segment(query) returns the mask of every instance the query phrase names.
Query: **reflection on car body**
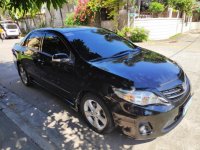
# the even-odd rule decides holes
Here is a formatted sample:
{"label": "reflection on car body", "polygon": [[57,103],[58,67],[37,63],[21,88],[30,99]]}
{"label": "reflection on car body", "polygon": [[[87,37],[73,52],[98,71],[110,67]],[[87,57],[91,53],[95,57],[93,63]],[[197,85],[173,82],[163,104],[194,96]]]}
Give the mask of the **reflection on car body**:
{"label": "reflection on car body", "polygon": [[105,29],[86,27],[76,27],[72,28],[50,28],[34,30],[27,35],[20,43],[15,45],[12,50],[15,57],[15,62],[23,83],[27,86],[36,83],[41,85],[57,95],[63,98],[74,108],[79,111],[90,127],[95,131],[99,133],[109,133],[117,126],[121,127],[123,132],[129,136],[139,139],[149,139],[158,137],[170,131],[181,121],[185,114],[191,101],[190,82],[187,76],[179,66],[173,61],[159,54],[142,48],[135,45],[129,41]]}

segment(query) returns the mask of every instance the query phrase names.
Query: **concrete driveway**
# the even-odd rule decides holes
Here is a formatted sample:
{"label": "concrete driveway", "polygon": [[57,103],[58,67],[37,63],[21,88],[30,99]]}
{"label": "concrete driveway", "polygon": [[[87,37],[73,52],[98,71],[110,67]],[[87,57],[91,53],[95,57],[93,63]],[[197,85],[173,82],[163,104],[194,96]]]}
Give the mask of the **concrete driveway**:
{"label": "concrete driveway", "polygon": [[[18,129],[14,128],[23,132],[31,141],[23,142],[21,149],[26,149],[28,142],[36,143],[38,149],[111,149],[116,150],[120,149],[147,150],[151,149],[162,150],[200,150],[200,108],[199,110],[200,102],[199,98],[200,96],[200,31],[193,31],[182,36],[177,39],[168,40],[168,41],[147,42],[138,44],[143,47],[147,48],[167,56],[176,61],[181,65],[189,77],[192,83],[192,87],[194,94],[192,103],[185,117],[177,127],[168,134],[156,139],[149,141],[137,141],[121,134],[121,132],[117,130],[111,134],[105,135],[99,135],[90,130],[85,124],[79,114],[78,114],[73,110],[62,100],[38,86],[26,87],[22,84],[12,61],[11,49],[14,43],[20,41],[15,39],[5,40],[2,44],[0,40],[0,110],[12,121],[8,121],[8,125],[12,123],[19,128]],[[9,145],[2,142],[0,137],[0,149],[5,149],[9,147]],[[15,147],[16,143],[11,147]],[[1,128],[1,122],[0,124],[0,130]],[[4,125],[4,131],[5,129],[5,123]],[[6,134],[6,130],[5,132],[2,134]]]}

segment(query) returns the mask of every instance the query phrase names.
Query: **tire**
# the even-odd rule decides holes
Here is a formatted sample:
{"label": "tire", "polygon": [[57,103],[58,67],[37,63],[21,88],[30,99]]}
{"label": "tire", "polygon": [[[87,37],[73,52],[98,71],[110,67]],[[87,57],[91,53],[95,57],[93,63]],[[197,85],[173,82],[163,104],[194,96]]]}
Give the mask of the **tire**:
{"label": "tire", "polygon": [[1,36],[2,40],[5,40],[6,37],[5,34],[2,34]]}
{"label": "tire", "polygon": [[106,106],[102,100],[98,97],[92,94],[86,94],[82,99],[80,105],[80,110],[83,117],[86,122],[90,128],[94,130],[96,132],[102,134],[109,133],[113,131],[114,129],[114,122],[111,114]]}
{"label": "tire", "polygon": [[8,40],[8,37],[6,33],[4,35],[6,40],[7,38]]}
{"label": "tire", "polygon": [[31,85],[31,81],[30,77],[27,72],[21,64],[19,64],[18,67],[19,76],[20,76],[22,83],[26,86],[30,86]]}

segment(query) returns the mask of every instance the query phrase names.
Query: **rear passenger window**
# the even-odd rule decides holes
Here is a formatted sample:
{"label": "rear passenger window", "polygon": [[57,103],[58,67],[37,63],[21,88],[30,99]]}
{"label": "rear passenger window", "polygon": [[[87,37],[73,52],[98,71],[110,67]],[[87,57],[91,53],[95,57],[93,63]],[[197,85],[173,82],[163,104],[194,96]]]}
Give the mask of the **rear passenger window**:
{"label": "rear passenger window", "polygon": [[53,33],[47,33],[45,36],[43,43],[42,51],[51,55],[62,53],[64,53],[68,55],[68,57],[70,53],[67,49],[67,48],[64,43],[60,38],[59,36]]}
{"label": "rear passenger window", "polygon": [[31,34],[25,41],[23,45],[24,46],[28,47],[29,48],[33,48],[34,50],[38,50],[39,51],[41,45],[42,37],[43,37],[42,33],[38,32],[35,32]]}

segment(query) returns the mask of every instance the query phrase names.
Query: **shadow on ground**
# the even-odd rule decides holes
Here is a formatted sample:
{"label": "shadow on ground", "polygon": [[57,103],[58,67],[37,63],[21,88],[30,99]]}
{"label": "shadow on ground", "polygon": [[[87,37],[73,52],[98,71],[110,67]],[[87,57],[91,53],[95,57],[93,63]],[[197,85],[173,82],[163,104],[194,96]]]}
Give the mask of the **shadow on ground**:
{"label": "shadow on ground", "polygon": [[25,87],[21,82],[19,78],[16,70],[14,66],[13,62],[9,62],[5,63],[0,62],[0,83],[7,88],[23,99],[26,103],[31,104],[32,107],[23,111],[18,114],[25,116],[27,121],[34,127],[42,137],[48,139],[50,143],[53,142],[57,147],[65,149],[65,148],[70,149],[97,149],[115,149],[113,150],[122,149],[133,149],[134,145],[144,143],[150,141],[138,141],[123,135],[121,131],[117,128],[112,134],[101,135],[97,134],[87,127],[80,114],[71,109],[65,101],[55,96],[51,93],[37,85],[33,85],[32,87]]}

